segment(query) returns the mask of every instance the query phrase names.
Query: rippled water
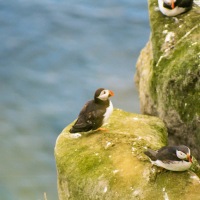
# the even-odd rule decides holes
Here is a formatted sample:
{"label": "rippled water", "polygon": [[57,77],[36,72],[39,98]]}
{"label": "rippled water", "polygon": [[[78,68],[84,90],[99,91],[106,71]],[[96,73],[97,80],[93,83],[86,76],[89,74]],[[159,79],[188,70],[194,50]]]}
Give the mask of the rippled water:
{"label": "rippled water", "polygon": [[0,51],[0,128],[1,132],[0,137],[0,196],[2,200],[36,200],[43,199],[43,192],[47,193],[48,200],[57,200],[56,171],[54,157],[54,150],[55,140],[64,127],[76,118],[84,103],[93,97],[94,91],[99,87],[105,87],[114,91],[116,95],[112,99],[114,106],[132,112],[139,112],[139,99],[133,81],[133,77],[135,70],[135,64],[140,51],[148,40],[149,34],[149,27],[147,5],[146,0],[135,1],[129,0],[104,0],[100,1],[88,0],[42,0],[11,0],[0,2],[0,36],[1,40]]}

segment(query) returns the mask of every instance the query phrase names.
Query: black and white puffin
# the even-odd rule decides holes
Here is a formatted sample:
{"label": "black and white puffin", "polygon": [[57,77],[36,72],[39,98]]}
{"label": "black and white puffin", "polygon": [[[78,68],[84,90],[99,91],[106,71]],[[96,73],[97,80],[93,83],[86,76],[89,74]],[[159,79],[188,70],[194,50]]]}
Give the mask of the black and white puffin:
{"label": "black and white puffin", "polygon": [[182,145],[178,146],[167,146],[163,147],[157,151],[154,151],[150,149],[144,152],[150,159],[153,165],[155,165],[164,168],[168,170],[175,171],[183,171],[187,170],[191,167],[192,163],[192,157],[190,153],[190,149],[186,146]]}
{"label": "black and white puffin", "polygon": [[187,11],[191,9],[192,8],[193,0],[158,0],[158,2],[159,8],[162,13],[167,16],[171,16],[172,17],[178,15]]}
{"label": "black and white puffin", "polygon": [[100,89],[97,89],[94,95],[94,99],[87,102],[82,109],[75,123],[70,130],[70,133],[75,133],[86,132],[99,129],[101,126],[105,125],[108,119],[112,113],[113,111],[113,107],[112,103],[109,99],[109,97],[114,96],[114,95],[113,91],[102,88],[98,88]]}

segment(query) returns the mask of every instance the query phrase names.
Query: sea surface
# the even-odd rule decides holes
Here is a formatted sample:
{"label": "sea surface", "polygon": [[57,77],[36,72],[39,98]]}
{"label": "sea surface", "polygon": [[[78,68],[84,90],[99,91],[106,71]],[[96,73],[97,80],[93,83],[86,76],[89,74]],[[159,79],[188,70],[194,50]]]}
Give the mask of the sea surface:
{"label": "sea surface", "polygon": [[138,94],[133,79],[135,71],[135,65],[140,52],[148,40],[150,32],[148,16],[147,0],[103,0],[99,1],[95,0],[8,0],[0,2],[0,123],[0,200],[43,200],[45,191],[49,200],[57,200],[56,170],[54,156],[54,147],[56,139],[62,129],[75,119],[85,102],[93,98],[95,90],[101,86],[115,91],[115,96],[111,98],[115,108],[120,108],[126,111],[140,113]]}

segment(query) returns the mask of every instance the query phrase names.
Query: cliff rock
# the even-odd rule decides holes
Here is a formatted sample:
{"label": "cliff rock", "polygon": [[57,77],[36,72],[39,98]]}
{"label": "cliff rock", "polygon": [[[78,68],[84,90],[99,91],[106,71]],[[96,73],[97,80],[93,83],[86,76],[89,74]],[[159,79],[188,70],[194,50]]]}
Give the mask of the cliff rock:
{"label": "cliff rock", "polygon": [[184,144],[190,147],[199,161],[200,159],[200,76],[200,7],[194,4],[193,9],[176,17],[168,17],[163,15],[157,8],[157,0],[149,0],[149,14],[151,31],[151,35],[149,41],[144,49],[142,50],[137,63],[137,71],[135,77],[135,81],[139,91],[141,112],[145,114],[157,116],[163,120],[168,128],[170,144]]}
{"label": "cliff rock", "polygon": [[76,138],[71,137],[69,130],[73,124],[67,126],[58,137],[55,148],[55,154],[58,178],[58,191],[60,200],[109,200],[113,199],[118,200],[129,200],[142,199],[147,200],[163,199],[169,197],[170,200],[187,200],[200,198],[200,181],[197,175],[193,171],[179,172],[161,171],[156,167],[151,165],[150,161],[143,152],[148,148],[157,149],[167,144],[167,133],[164,123],[156,117],[134,114],[115,109],[110,119],[110,123],[105,127],[108,131],[95,131],[88,134],[83,133],[82,137]]}

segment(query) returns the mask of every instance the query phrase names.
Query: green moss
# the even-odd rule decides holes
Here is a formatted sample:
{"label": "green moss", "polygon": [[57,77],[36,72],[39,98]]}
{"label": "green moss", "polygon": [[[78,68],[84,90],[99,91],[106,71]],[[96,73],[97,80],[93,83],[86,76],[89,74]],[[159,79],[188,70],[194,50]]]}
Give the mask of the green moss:
{"label": "green moss", "polygon": [[[96,131],[90,134],[83,134],[82,138],[74,139],[70,138],[69,130],[71,126],[66,127],[58,138],[55,149],[55,154],[58,172],[59,194],[64,198],[62,190],[67,190],[72,199],[97,199],[105,195],[107,199],[132,199],[132,193],[138,188],[143,187],[144,183],[141,179],[145,170],[148,172],[149,163],[142,163],[142,161],[147,159],[143,153],[145,147],[150,147],[157,148],[166,144],[166,129],[162,121],[157,118],[148,116],[129,113],[118,109],[115,109],[113,114],[107,127],[108,131]],[[85,198],[83,194],[87,194]],[[97,198],[93,198],[95,194]]]}
{"label": "green moss", "polygon": [[[200,16],[196,13],[199,7],[195,6],[192,10],[184,14],[177,16],[178,22],[173,18],[164,16],[159,11],[155,11],[155,7],[157,6],[157,0],[149,1],[150,20],[152,33],[151,38],[153,48],[152,77],[150,83],[150,88],[151,94],[155,102],[155,104],[166,112],[170,109],[176,111],[184,122],[191,122],[196,116],[200,114],[200,103],[199,99],[200,89],[200,69],[199,55],[200,49],[200,37],[198,33],[200,32],[200,22],[196,19]],[[163,44],[166,44],[165,40],[166,34],[173,31],[174,37],[171,42],[173,44],[167,44],[168,46],[163,49]],[[167,47],[170,48],[166,52]]]}
{"label": "green moss", "polygon": [[[165,177],[165,173],[158,174],[153,172],[148,158],[143,153],[146,148],[158,149],[166,144],[167,140],[167,134],[166,129],[162,121],[155,117],[130,113],[117,109],[115,109],[110,119],[110,123],[106,127],[108,131],[95,131],[89,134],[83,134],[83,136],[77,139],[73,139],[70,137],[69,130],[72,124],[66,127],[57,139],[55,150],[55,155],[58,174],[58,188],[60,200],[64,200],[68,199],[73,200],[86,200],[103,199],[108,200],[112,199],[121,200],[121,199],[125,200],[146,199],[150,200],[157,196],[163,197],[162,187],[166,187],[168,190],[168,183],[166,186],[164,181],[169,176],[171,181],[175,178],[169,173]],[[178,173],[176,177],[185,182],[189,178],[183,173]],[[173,181],[171,186],[172,188],[177,184]],[[177,195],[181,193],[176,191]]]}
{"label": "green moss", "polygon": [[148,198],[149,200],[158,199],[164,199],[168,196],[169,199],[171,200],[184,199],[184,192],[183,192],[187,186],[187,182],[185,180],[189,179],[189,174],[184,172],[178,172],[180,173],[167,171],[165,172],[161,172],[154,183],[151,184],[151,190],[153,187],[155,191],[156,189],[156,193],[152,193],[148,194]]}
{"label": "green moss", "polygon": [[[149,7],[149,13],[151,32],[151,38],[153,45],[153,51],[154,63],[155,65],[158,61],[161,55],[163,54],[161,50],[162,44],[163,44],[165,39],[165,34],[162,32],[166,30],[171,31],[176,33],[175,37],[176,41],[177,41],[183,37],[186,33],[186,31],[188,31],[194,27],[191,27],[192,24],[199,25],[197,24],[199,16],[198,13],[199,7],[194,5],[192,10],[188,12],[178,16],[176,16],[176,18],[164,16],[156,7],[158,7],[158,3],[157,0],[150,0],[152,1],[148,1]],[[195,31],[196,36],[194,39],[196,42],[198,38],[199,39],[198,31]],[[187,48],[187,46],[184,47]]]}

